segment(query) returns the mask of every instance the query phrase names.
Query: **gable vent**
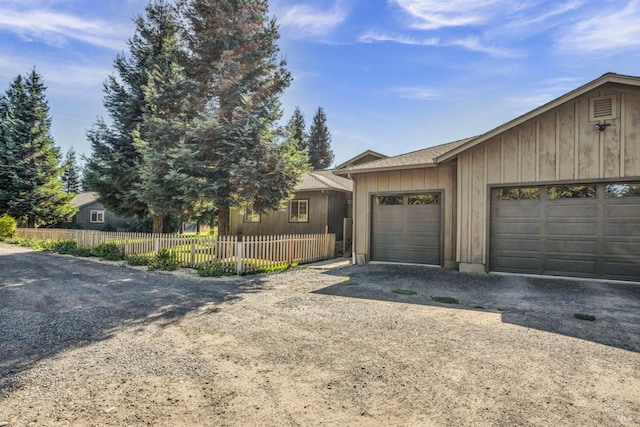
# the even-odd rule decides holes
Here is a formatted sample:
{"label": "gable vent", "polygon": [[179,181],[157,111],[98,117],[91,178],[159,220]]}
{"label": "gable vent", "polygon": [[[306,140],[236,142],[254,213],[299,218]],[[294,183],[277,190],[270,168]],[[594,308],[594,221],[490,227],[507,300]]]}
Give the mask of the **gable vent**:
{"label": "gable vent", "polygon": [[611,119],[616,119],[616,99],[614,95],[610,95],[590,99],[590,121],[597,121]]}

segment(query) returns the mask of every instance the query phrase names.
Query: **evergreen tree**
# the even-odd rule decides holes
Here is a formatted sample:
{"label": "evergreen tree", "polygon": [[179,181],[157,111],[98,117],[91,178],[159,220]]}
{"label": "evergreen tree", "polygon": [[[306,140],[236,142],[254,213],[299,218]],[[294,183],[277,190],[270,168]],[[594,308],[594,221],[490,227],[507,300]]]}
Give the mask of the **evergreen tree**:
{"label": "evergreen tree", "polygon": [[303,152],[307,153],[307,144],[308,136],[306,132],[306,128],[305,119],[299,107],[296,107],[292,116],[287,124],[286,128],[288,140],[296,145],[297,149]]}
{"label": "evergreen tree", "polygon": [[63,164],[63,172],[62,176],[63,190],[69,194],[76,194],[82,191],[80,176],[77,164],[76,153],[72,146],[67,152]]}
{"label": "evergreen tree", "polygon": [[0,174],[1,183],[0,192],[0,213],[5,213],[15,218],[21,225],[29,227],[66,221],[75,213],[76,209],[71,203],[72,196],[64,193],[60,179],[61,169],[58,165],[60,158],[60,154],[50,135],[51,120],[49,116],[49,109],[45,94],[46,88],[39,73],[34,69],[24,77],[18,76],[13,80],[0,103],[0,152],[4,173]]}
{"label": "evergreen tree", "polygon": [[284,60],[279,60],[277,42],[279,36],[275,20],[267,18],[268,6],[265,0],[192,0],[187,3],[186,15],[189,26],[188,40],[191,53],[191,64],[187,68],[199,86],[192,101],[203,112],[190,133],[190,144],[194,145],[195,162],[191,173],[199,183],[202,194],[213,202],[218,210],[218,226],[220,235],[229,234],[229,212],[231,206],[250,205],[258,210],[278,209],[283,198],[290,197],[304,168],[304,157],[291,145],[277,141],[278,130],[274,126],[281,116],[279,97],[290,83],[291,77],[285,66]]}
{"label": "evergreen tree", "polygon": [[308,150],[309,162],[314,170],[325,169],[331,166],[334,160],[334,155],[330,145],[331,141],[331,137],[326,124],[326,116],[323,109],[319,107],[315,115],[310,129],[310,133],[308,141]]}
{"label": "evergreen tree", "polygon": [[[128,41],[130,56],[118,55],[113,63],[118,75],[110,75],[105,83],[105,96],[103,102],[113,124],[109,127],[101,118],[88,133],[88,137],[92,144],[93,154],[86,164],[84,181],[87,188],[99,192],[101,203],[118,214],[125,216],[146,216],[150,212],[148,204],[144,199],[143,180],[143,172],[146,168],[142,154],[136,146],[136,139],[147,139],[139,133],[146,113],[150,112],[148,97],[145,93],[149,80],[155,69],[158,59],[166,53],[166,32],[175,18],[173,7],[161,0],[147,4],[145,16],[139,16],[135,19],[136,29],[134,36]],[[170,219],[165,216],[154,220],[154,232],[169,232]]]}

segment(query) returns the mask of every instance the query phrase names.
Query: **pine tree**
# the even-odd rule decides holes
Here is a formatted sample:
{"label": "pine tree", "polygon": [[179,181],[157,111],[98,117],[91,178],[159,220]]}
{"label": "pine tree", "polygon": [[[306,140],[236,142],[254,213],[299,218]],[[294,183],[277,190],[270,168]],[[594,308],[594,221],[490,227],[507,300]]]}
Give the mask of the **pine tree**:
{"label": "pine tree", "polygon": [[313,119],[308,140],[308,150],[309,162],[314,170],[325,169],[332,165],[334,160],[334,155],[330,145],[331,141],[331,137],[326,124],[326,116],[323,109],[319,107]]}
{"label": "pine tree", "polygon": [[277,42],[279,36],[275,20],[267,18],[268,6],[265,0],[193,0],[188,2],[186,15],[190,30],[188,36],[191,53],[191,64],[188,69],[199,86],[193,101],[203,113],[191,132],[190,142],[195,148],[196,161],[191,172],[200,185],[201,193],[218,207],[218,226],[220,235],[229,234],[229,207],[249,204],[258,210],[277,209],[283,198],[290,197],[304,168],[303,157],[293,146],[277,141],[278,132],[274,125],[281,117],[279,97],[290,83],[291,77],[285,66],[284,60],[279,60]]}
{"label": "pine tree", "polygon": [[72,146],[67,152],[63,164],[63,173],[62,175],[63,191],[69,194],[76,194],[82,191],[80,176],[77,164],[76,153]]}
{"label": "pine tree", "polygon": [[290,142],[295,144],[298,150],[307,153],[307,144],[308,136],[306,132],[306,128],[305,119],[299,107],[296,107],[292,116],[287,124],[286,129],[287,133],[287,137]]}
{"label": "pine tree", "polygon": [[[140,128],[143,124],[144,114],[150,110],[145,93],[149,80],[165,47],[165,31],[175,17],[172,7],[162,0],[147,4],[146,15],[135,18],[136,30],[134,35],[128,42],[130,56],[118,55],[113,63],[118,75],[110,75],[105,83],[105,95],[103,103],[114,125],[108,126],[101,118],[88,134],[94,152],[86,164],[84,181],[87,188],[99,192],[101,203],[118,214],[125,216],[146,216],[149,212],[149,206],[142,196],[143,174],[145,170],[143,155],[136,146],[135,139],[140,139]],[[170,222],[168,217],[154,218],[154,231],[168,232]]]}
{"label": "pine tree", "polygon": [[72,196],[62,192],[61,169],[58,165],[61,155],[50,135],[51,120],[49,116],[49,109],[45,94],[46,88],[39,73],[34,69],[24,77],[18,76],[13,80],[0,103],[1,126],[0,152],[4,153],[1,161],[6,164],[5,173],[1,174],[2,184],[0,188],[0,213],[6,213],[13,217],[23,226],[32,227],[44,224],[53,224],[68,220],[77,210],[71,203]]}

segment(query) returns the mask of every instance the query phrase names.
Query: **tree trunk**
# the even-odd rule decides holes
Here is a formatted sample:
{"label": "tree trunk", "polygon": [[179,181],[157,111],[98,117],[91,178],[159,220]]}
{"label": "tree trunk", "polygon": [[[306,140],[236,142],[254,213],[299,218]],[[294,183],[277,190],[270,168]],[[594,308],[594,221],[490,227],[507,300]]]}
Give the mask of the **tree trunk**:
{"label": "tree trunk", "polygon": [[35,225],[35,218],[31,217],[29,217],[27,221],[27,228],[36,228]]}
{"label": "tree trunk", "polygon": [[170,214],[162,214],[160,215],[154,215],[153,220],[153,227],[152,229],[153,233],[170,233]]}
{"label": "tree trunk", "polygon": [[230,236],[230,209],[229,205],[224,207],[220,207],[218,211],[218,236]]}

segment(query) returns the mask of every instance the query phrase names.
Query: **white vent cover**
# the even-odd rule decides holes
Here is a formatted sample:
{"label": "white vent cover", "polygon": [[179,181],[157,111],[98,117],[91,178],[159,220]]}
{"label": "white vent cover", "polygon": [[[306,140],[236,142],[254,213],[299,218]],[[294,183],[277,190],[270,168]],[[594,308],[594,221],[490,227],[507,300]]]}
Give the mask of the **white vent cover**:
{"label": "white vent cover", "polygon": [[617,104],[615,95],[609,95],[607,96],[603,96],[590,99],[590,121],[597,122],[597,121],[615,119],[617,114],[616,107]]}

